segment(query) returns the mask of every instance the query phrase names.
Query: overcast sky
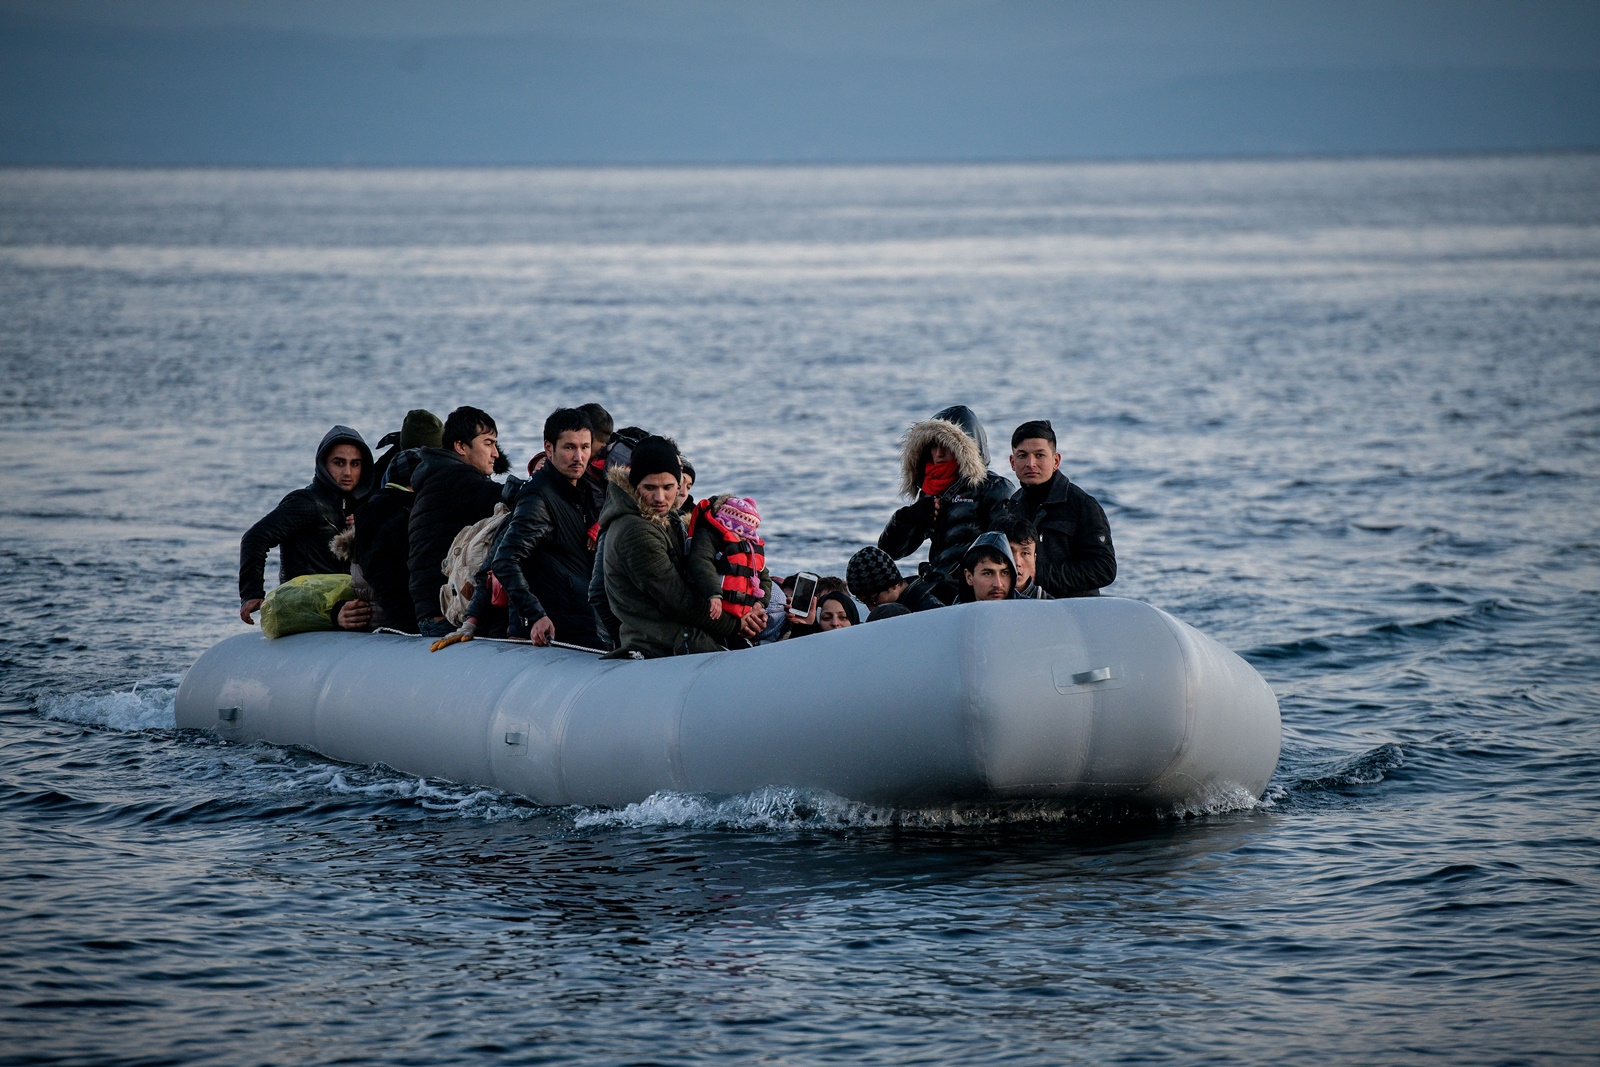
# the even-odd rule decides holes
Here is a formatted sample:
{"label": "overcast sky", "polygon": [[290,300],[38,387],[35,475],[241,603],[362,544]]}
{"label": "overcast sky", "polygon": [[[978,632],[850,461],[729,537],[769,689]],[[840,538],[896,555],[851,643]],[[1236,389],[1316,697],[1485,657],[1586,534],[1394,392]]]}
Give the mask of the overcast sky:
{"label": "overcast sky", "polygon": [[526,163],[1088,158],[1301,153],[1533,150],[1600,147],[1600,3],[1505,0],[890,0],[657,0],[0,0],[0,162],[169,163]]}

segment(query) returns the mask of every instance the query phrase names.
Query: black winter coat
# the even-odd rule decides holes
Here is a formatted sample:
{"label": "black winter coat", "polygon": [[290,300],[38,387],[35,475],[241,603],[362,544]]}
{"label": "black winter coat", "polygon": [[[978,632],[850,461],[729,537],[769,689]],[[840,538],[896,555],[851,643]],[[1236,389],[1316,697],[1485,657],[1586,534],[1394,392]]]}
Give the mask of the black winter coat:
{"label": "black winter coat", "polygon": [[[349,573],[349,565],[334,554],[328,543],[346,529],[347,520],[371,491],[373,475],[372,454],[356,430],[340,425],[329,430],[317,448],[314,479],[309,485],[285,495],[276,508],[252,526],[241,538],[239,589],[241,602],[265,597],[264,568],[270,548],[278,546],[280,557],[279,584],[301,575]],[[344,493],[330,477],[324,466],[328,452],[337,444],[353,444],[361,451],[364,460],[360,479],[352,492]]]}
{"label": "black winter coat", "polygon": [[445,582],[440,566],[459,530],[490,516],[510,486],[503,487],[465,462],[454,450],[425,448],[410,481],[415,494],[408,523],[409,585],[415,616],[419,622],[440,616],[439,589]]}
{"label": "black winter coat", "polygon": [[[960,562],[968,547],[1002,515],[1016,487],[1007,479],[988,470],[987,438],[974,413],[963,405],[944,409],[932,419],[913,425],[906,435],[902,456],[903,492],[916,500],[893,513],[877,544],[892,557],[899,560],[912,553],[925,541],[929,542],[927,575],[961,584]],[[936,498],[920,490],[933,445],[942,445],[956,457],[959,473],[958,480]],[[935,518],[935,498],[939,503]]]}
{"label": "black winter coat", "polygon": [[576,487],[547,466],[533,475],[516,494],[513,511],[501,528],[488,565],[506,591],[512,613],[528,625],[548,616],[554,625],[556,640],[600,648],[599,623],[588,600],[595,555],[589,544],[589,531],[595,520],[587,487],[582,481]]}
{"label": "black winter coat", "polygon": [[1028,498],[1040,496],[1024,487],[1012,497],[1012,506],[1035,526],[1038,535],[1035,582],[1052,596],[1061,598],[1099,595],[1099,589],[1112,583],[1116,576],[1116,560],[1107,517],[1095,498],[1057,471],[1048,483],[1041,502],[1030,509]]}
{"label": "black winter coat", "polygon": [[409,587],[409,559],[408,524],[415,493],[409,488],[410,476],[420,458],[420,449],[410,449],[393,456],[386,470],[386,480],[356,512],[354,530],[354,558],[383,613],[386,627],[416,632],[416,620]]}

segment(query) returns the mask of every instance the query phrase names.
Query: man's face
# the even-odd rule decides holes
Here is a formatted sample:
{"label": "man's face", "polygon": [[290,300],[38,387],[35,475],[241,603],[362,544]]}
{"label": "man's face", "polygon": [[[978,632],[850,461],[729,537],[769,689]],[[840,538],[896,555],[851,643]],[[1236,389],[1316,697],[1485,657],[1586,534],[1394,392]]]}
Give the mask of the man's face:
{"label": "man's face", "polygon": [[973,588],[975,601],[1005,600],[1011,592],[1012,580],[1009,569],[1000,563],[985,559],[978,562],[974,570],[963,570],[965,580]]}
{"label": "man's face", "polygon": [[694,477],[685,471],[679,481],[677,498],[674,506],[681,507],[688,499],[694,483]]}
{"label": "man's face", "polygon": [[468,464],[486,476],[492,474],[496,457],[498,456],[497,434],[494,430],[476,435],[469,443],[454,442],[452,447]]}
{"label": "man's face", "polygon": [[332,447],[327,454],[324,462],[325,470],[342,492],[352,491],[360,481],[363,463],[363,459],[360,449],[351,444],[339,444]]}
{"label": "man's face", "polygon": [[676,505],[679,488],[679,479],[666,472],[647,475],[637,484],[636,491],[646,509],[652,514],[663,514]]}
{"label": "man's face", "polygon": [[548,463],[565,478],[574,484],[583,477],[588,465],[592,447],[592,435],[589,429],[562,431],[556,442],[545,441],[544,446]]}
{"label": "man's face", "polygon": [[1034,579],[1036,570],[1036,543],[1032,540],[1023,542],[1008,541],[1011,549],[1017,572],[1017,583],[1019,587],[1025,587]]}
{"label": "man's face", "polygon": [[1026,486],[1040,485],[1050,480],[1060,467],[1060,455],[1047,439],[1031,438],[1019,442],[1013,449],[1009,458],[1010,465],[1021,483]]}

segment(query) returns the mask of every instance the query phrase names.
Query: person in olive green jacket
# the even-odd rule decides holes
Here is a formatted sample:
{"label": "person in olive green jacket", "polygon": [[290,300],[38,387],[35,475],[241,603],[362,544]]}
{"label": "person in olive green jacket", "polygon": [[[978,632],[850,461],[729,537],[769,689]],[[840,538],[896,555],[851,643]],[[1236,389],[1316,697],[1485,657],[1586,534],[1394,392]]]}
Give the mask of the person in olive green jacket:
{"label": "person in olive green jacket", "polygon": [[767,618],[759,606],[739,619],[728,613],[713,621],[706,600],[693,592],[686,579],[687,545],[681,516],[675,508],[682,471],[677,445],[668,439],[652,435],[633,448],[630,467],[609,469],[607,501],[599,519],[606,545],[603,560],[605,588],[612,610],[620,621],[620,647],[610,655],[621,658],[648,658],[725,650],[725,640],[736,635],[758,638]]}

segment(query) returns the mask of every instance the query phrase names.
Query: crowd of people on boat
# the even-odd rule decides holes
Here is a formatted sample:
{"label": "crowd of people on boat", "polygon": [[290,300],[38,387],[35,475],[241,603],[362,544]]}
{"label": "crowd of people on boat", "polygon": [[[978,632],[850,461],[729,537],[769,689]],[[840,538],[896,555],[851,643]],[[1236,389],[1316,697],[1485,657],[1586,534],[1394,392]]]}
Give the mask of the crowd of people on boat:
{"label": "crowd of people on boat", "polygon": [[[760,505],[748,495],[716,494],[694,499],[695,470],[673,439],[633,426],[618,429],[604,406],[591,403],[553,411],[543,424],[543,450],[529,461],[526,478],[510,474],[493,417],[476,407],[458,407],[443,420],[423,409],[408,411],[399,430],[378,441],[379,457],[351,427],[335,425],[318,444],[312,483],[289,494],[241,538],[239,617],[249,624],[268,596],[263,578],[269,551],[278,548],[281,583],[307,575],[349,574],[351,594],[331,614],[330,625],[349,630],[389,629],[431,637],[436,651],[480,636],[589,647],[618,658],[648,658],[740,648],[976,601],[1094,596],[1116,577],[1116,562],[1108,521],[1098,501],[1062,473],[1057,438],[1049,420],[1024,421],[1011,434],[1009,464],[1020,486],[993,471],[985,429],[968,406],[954,405],[910,426],[902,440],[901,490],[909,502],[892,512],[877,542],[850,555],[843,578],[802,572],[775,579],[766,564]],[[907,576],[897,563],[927,544],[927,560]]]}

